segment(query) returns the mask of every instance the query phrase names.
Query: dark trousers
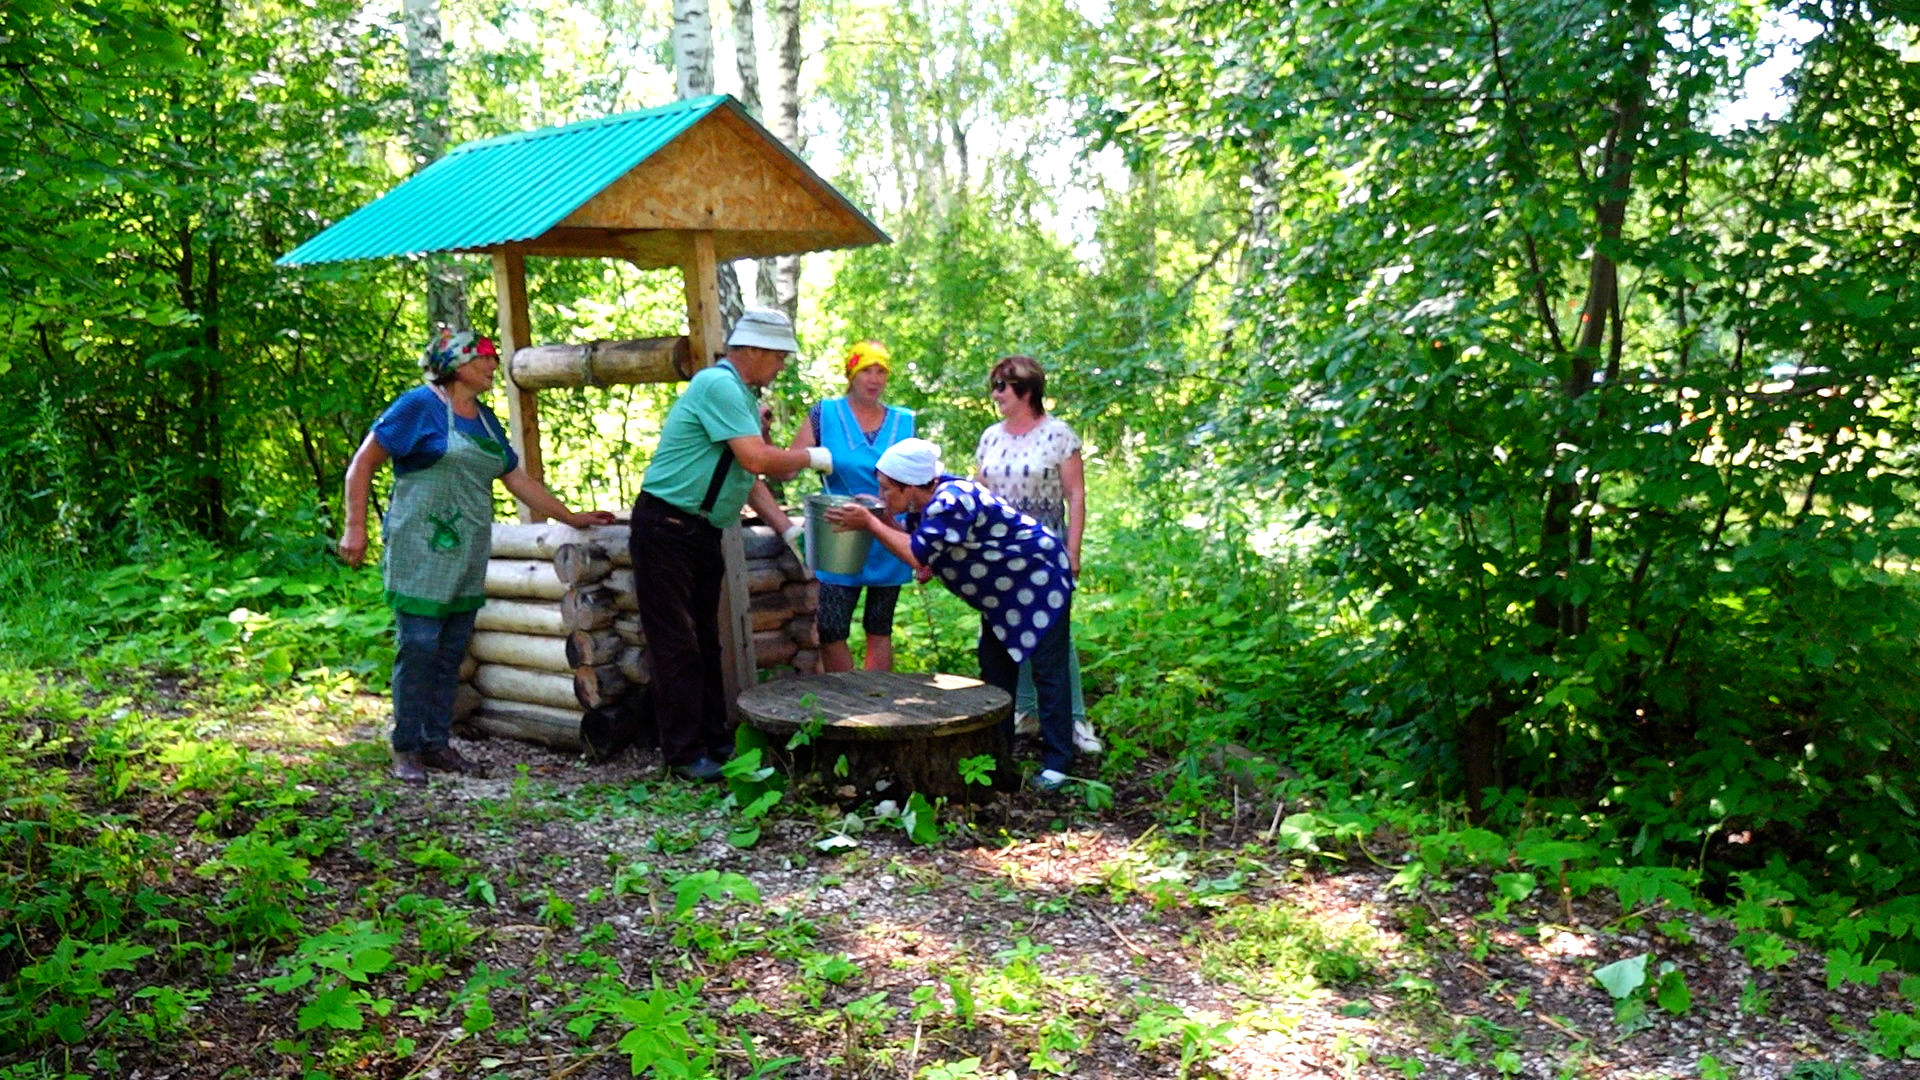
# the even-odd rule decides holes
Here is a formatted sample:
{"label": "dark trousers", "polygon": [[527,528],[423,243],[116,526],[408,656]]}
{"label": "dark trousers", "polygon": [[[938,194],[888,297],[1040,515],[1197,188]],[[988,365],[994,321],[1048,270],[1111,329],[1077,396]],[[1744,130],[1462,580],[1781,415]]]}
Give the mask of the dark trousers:
{"label": "dark trousers", "polygon": [[[1065,773],[1069,772],[1075,755],[1069,662],[1071,650],[1070,622],[1071,598],[1056,620],[1028,655],[1038,700],[1039,725],[1043,742],[1042,767]],[[984,681],[1014,696],[1018,685],[1019,666],[999,640],[994,637],[983,618],[977,653]],[[1015,735],[1012,712],[1001,725],[1006,746],[1011,750]]]}
{"label": "dark trousers", "polygon": [[391,743],[394,750],[405,753],[448,746],[452,709],[459,678],[459,670],[473,632],[476,612],[467,610],[439,617],[396,613],[396,653],[391,682],[395,720]]}
{"label": "dark trousers", "polygon": [[662,753],[668,766],[689,764],[708,753],[724,753],[731,745],[723,683],[718,609],[725,567],[720,530],[700,516],[674,507],[655,497],[643,494],[635,506],[631,521],[630,544],[639,613],[651,667],[651,691]]}

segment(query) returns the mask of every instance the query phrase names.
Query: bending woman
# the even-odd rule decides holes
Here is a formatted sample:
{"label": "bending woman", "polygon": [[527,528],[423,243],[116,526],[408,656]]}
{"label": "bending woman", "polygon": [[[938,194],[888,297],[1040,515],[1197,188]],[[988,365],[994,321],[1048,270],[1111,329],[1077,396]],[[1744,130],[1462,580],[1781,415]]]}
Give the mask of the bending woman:
{"label": "bending woman", "polygon": [[[1052,793],[1068,781],[1074,755],[1066,658],[1074,579],[1064,542],[1032,517],[1013,508],[976,482],[940,472],[936,446],[915,437],[900,442],[882,454],[876,466],[886,517],[854,504],[833,507],[827,516],[839,527],[866,531],[915,571],[926,569],[982,616],[977,652],[983,680],[1013,695],[1021,663],[1030,663],[1036,688],[1043,744],[1042,768],[1030,784],[1036,790]],[[1011,713],[1001,728],[1007,749],[1014,745]],[[900,530],[891,517],[910,514],[911,532]]]}
{"label": "bending woman", "polygon": [[372,475],[383,463],[393,462],[395,478],[384,526],[383,572],[388,602],[396,614],[397,648],[392,674],[394,708],[393,775],[406,783],[425,783],[428,769],[474,774],[480,768],[449,744],[453,698],[477,611],[485,603],[484,578],[491,551],[492,483],[496,479],[537,514],[580,527],[613,523],[614,515],[601,511],[574,513],[521,467],[497,418],[477,397],[491,386],[500,357],[491,339],[443,330],[420,359],[429,384],[407,392],[389,406],[355,453],[345,478],[346,528],[337,548],[350,566],[361,566],[367,546],[366,514]]}

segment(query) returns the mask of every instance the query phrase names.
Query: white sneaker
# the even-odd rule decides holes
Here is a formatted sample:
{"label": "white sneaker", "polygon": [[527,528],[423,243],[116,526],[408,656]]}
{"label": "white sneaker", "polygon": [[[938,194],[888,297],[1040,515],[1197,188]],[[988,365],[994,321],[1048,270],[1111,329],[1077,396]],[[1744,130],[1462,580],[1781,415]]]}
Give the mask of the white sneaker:
{"label": "white sneaker", "polygon": [[1015,718],[1016,735],[1034,735],[1039,733],[1039,724],[1036,714],[1016,711]]}
{"label": "white sneaker", "polygon": [[1095,734],[1088,720],[1081,719],[1074,722],[1072,740],[1077,751],[1086,754],[1101,754],[1104,750],[1104,744]]}

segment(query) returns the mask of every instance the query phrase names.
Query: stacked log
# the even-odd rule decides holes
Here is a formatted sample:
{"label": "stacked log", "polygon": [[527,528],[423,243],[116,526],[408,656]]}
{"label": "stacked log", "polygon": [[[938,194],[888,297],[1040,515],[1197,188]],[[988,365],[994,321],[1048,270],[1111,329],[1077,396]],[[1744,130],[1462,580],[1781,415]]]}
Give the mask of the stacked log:
{"label": "stacked log", "polygon": [[[475,632],[463,670],[455,718],[484,733],[519,738],[604,757],[637,738],[651,739],[647,694],[651,670],[638,617],[626,524],[577,530],[564,524],[494,524],[493,557],[488,566],[485,606],[477,613]],[[743,529],[755,663],[763,681],[818,670],[817,583],[772,528],[750,524]]]}

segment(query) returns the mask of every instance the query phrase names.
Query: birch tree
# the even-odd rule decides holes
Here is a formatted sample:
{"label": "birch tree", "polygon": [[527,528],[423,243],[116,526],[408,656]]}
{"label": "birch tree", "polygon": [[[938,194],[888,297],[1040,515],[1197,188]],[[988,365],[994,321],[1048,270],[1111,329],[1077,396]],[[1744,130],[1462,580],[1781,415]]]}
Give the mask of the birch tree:
{"label": "birch tree", "polygon": [[[438,0],[404,0],[404,10],[411,110],[410,147],[415,172],[422,170],[443,155],[449,135],[448,111],[449,89],[444,40]],[[427,311],[429,331],[442,324],[458,329],[467,329],[470,323],[462,277],[452,260],[438,256],[427,259]]]}
{"label": "birch tree", "polygon": [[[796,153],[803,151],[799,128],[799,78],[802,59],[799,0],[770,0],[769,11],[774,43],[775,69],[770,130]],[[775,305],[791,318],[797,311],[800,270],[800,256],[783,256],[776,260],[770,274],[766,261],[762,263],[760,281],[761,295],[772,299]]]}
{"label": "birch tree", "polygon": [[[681,100],[714,94],[713,50],[710,11],[707,0],[675,0],[672,39],[675,61],[677,89]],[[725,319],[731,325],[744,310],[738,280],[730,263],[722,263],[717,269],[719,298]]]}

